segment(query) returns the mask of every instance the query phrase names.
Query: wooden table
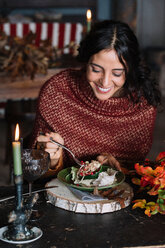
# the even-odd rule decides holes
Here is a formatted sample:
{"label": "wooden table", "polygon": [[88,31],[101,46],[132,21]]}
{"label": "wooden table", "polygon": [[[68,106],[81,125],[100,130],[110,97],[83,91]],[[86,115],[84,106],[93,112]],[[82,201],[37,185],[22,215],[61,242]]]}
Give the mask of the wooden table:
{"label": "wooden table", "polygon": [[7,77],[6,76],[5,74],[1,73],[0,76],[0,101],[14,100],[27,99],[35,99],[37,98],[41,87],[45,81],[55,74],[56,74],[62,70],[64,70],[64,68],[58,68],[54,69],[48,69],[48,71],[47,75],[36,75],[35,79],[33,80],[31,80],[27,77],[17,78],[16,80],[12,81],[11,78]]}
{"label": "wooden table", "polygon": [[[41,197],[38,203],[38,207],[44,211],[44,216],[39,221],[31,223],[33,226],[37,226],[41,228],[43,232],[43,236],[36,241],[19,247],[28,248],[39,248],[43,247],[50,248],[93,248],[105,248],[136,247],[165,247],[165,235],[164,237],[165,220],[163,215],[156,215],[149,218],[144,214],[143,210],[139,209],[132,210],[131,206],[115,212],[103,214],[78,214],[57,208],[46,201],[44,195],[40,194]],[[4,202],[0,203],[0,228],[8,224],[7,219],[8,214],[14,207],[14,200]],[[0,197],[12,194],[14,191],[14,187],[0,187]],[[5,248],[18,247],[18,245],[13,245],[0,241],[0,247]]]}

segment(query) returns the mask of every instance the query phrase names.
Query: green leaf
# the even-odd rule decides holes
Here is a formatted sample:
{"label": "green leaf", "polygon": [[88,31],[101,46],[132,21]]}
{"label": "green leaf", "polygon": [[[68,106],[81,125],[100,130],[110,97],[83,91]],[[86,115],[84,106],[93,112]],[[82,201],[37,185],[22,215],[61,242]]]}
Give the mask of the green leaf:
{"label": "green leaf", "polygon": [[72,177],[71,173],[67,174],[69,175],[66,175],[65,179],[68,184],[71,180],[72,178]]}
{"label": "green leaf", "polygon": [[76,181],[75,180],[77,176],[77,174],[78,168],[74,167],[71,167],[71,171],[72,179],[71,177],[72,181]]}
{"label": "green leaf", "polygon": [[158,193],[159,198],[165,199],[165,190],[160,189],[159,188]]}
{"label": "green leaf", "polygon": [[161,210],[165,211],[165,205],[163,204],[159,204],[159,205],[161,209]]}
{"label": "green leaf", "polygon": [[164,200],[159,198],[157,200],[158,205],[159,204],[160,206],[160,204],[164,204]]}
{"label": "green leaf", "polygon": [[156,203],[154,202],[149,202],[145,205],[150,206],[155,206]]}
{"label": "green leaf", "polygon": [[150,215],[154,215],[158,213],[159,212],[158,209],[156,209],[150,213],[152,214]]}

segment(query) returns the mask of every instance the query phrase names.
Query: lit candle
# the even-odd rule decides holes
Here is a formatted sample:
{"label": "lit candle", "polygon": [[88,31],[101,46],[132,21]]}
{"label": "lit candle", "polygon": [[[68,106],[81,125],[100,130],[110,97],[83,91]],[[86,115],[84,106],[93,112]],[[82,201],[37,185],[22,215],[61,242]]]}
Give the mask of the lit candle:
{"label": "lit candle", "polygon": [[22,175],[22,171],[21,156],[21,143],[19,141],[19,126],[17,123],[15,131],[15,140],[16,141],[12,142],[13,151],[13,155],[14,169],[14,175],[19,176],[17,175]]}
{"label": "lit candle", "polygon": [[88,9],[86,14],[87,20],[87,32],[89,32],[91,28],[91,21],[92,15],[91,10]]}

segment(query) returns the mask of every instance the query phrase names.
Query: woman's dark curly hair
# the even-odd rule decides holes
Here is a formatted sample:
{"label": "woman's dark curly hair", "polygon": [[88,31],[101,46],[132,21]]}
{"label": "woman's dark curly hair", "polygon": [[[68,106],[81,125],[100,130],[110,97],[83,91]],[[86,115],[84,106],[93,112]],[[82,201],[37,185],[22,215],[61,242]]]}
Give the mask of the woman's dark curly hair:
{"label": "woman's dark curly hair", "polygon": [[[141,57],[139,46],[137,39],[135,35],[128,25],[119,21],[105,20],[106,21],[99,22],[94,25],[91,30],[81,42],[79,48],[78,60],[82,62],[88,63],[91,56],[105,49],[114,49],[118,56],[119,60],[124,67],[126,75],[126,81],[123,87],[124,87],[126,94],[131,98],[133,102],[139,102],[142,95],[147,100],[150,105],[156,106],[160,105],[161,99],[161,95],[156,82],[151,76],[150,70],[144,63]],[[136,101],[134,96],[136,92]]]}

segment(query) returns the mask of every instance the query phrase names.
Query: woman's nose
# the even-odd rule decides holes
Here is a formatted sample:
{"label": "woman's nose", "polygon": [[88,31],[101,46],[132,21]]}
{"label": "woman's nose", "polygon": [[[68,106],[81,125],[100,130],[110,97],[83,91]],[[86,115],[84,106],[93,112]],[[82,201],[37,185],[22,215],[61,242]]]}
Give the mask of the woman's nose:
{"label": "woman's nose", "polygon": [[106,87],[110,85],[110,75],[109,74],[105,74],[102,78],[101,82],[102,84],[102,86]]}

